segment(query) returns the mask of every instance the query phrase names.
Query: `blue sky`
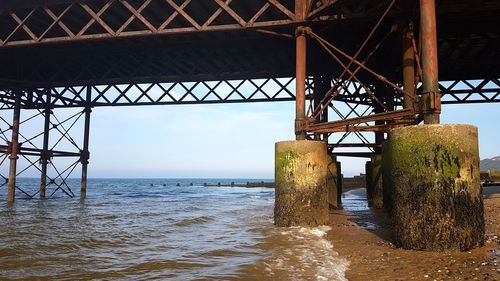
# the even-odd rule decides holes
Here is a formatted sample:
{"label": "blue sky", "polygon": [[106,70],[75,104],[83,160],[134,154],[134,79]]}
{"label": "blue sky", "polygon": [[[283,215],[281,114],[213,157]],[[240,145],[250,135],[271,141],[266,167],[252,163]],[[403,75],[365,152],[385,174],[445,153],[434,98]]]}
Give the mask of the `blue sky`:
{"label": "blue sky", "polygon": [[[274,145],[276,141],[293,139],[294,102],[266,103],[194,106],[189,105],[122,108],[98,108],[94,110],[92,118],[90,176],[95,177],[217,177],[272,178],[274,169]],[[500,136],[498,126],[500,108],[498,104],[478,104],[474,105],[443,105],[442,123],[469,123],[479,127],[481,159],[500,155],[498,143]],[[342,158],[343,172],[349,176],[363,172],[365,159]]]}

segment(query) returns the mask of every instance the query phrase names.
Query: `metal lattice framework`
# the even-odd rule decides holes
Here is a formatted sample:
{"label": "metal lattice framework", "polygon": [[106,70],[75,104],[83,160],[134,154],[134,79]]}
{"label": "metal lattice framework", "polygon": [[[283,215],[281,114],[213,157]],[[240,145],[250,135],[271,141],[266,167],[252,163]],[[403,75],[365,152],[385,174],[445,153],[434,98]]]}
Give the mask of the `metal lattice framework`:
{"label": "metal lattice framework", "polygon": [[[85,197],[87,173],[90,114],[92,107],[148,105],[164,105],[296,101],[296,138],[327,141],[331,154],[342,156],[369,156],[380,151],[385,132],[393,127],[428,122],[439,122],[440,104],[488,103],[500,101],[499,63],[500,29],[491,23],[499,16],[500,1],[484,0],[479,5],[471,0],[416,1],[412,0],[254,0],[35,0],[29,1],[5,0],[0,2],[0,113],[12,114],[2,118],[1,138],[6,142],[0,148],[0,167],[10,161],[9,178],[2,176],[9,185],[8,200],[12,201],[15,188],[29,197],[45,195],[45,187],[53,185],[55,190],[73,196],[66,179],[80,162],[82,167],[81,197]],[[41,189],[30,192],[16,184],[17,157],[25,164],[19,171],[34,169],[41,173]],[[43,132],[27,137],[19,127],[38,118],[43,118]],[[73,141],[68,132],[83,118],[83,143]],[[55,159],[76,158],[74,162],[65,162],[66,169],[56,169]],[[75,113],[59,120],[54,113],[65,108]],[[69,143],[69,147],[58,148],[58,138]],[[35,114],[20,121],[25,112]]]}
{"label": "metal lattice framework", "polygon": [[[231,103],[290,101],[295,99],[293,86],[294,78],[270,78],[268,79],[213,81],[189,82],[159,83],[138,83],[111,85],[61,87],[50,89],[37,88],[29,90],[22,96],[21,101],[23,108],[38,108],[47,106],[45,100],[47,95],[51,97],[50,102],[50,108],[86,107],[89,103],[91,107],[114,106],[157,105],[192,104]],[[14,102],[14,90],[5,89],[0,91],[0,99],[6,104],[11,106]],[[87,100],[87,91],[91,93],[90,100]]]}
{"label": "metal lattice framework", "polygon": [[[79,110],[61,119],[55,111],[46,108],[23,112],[28,115],[19,121],[19,127],[36,127],[37,123],[46,123],[45,127],[39,132],[27,132],[19,131],[19,145],[17,151],[19,168],[15,177],[22,177],[29,173],[37,172],[41,173],[41,180],[43,188],[34,188],[19,181],[14,188],[19,191],[27,198],[33,198],[38,195],[45,197],[53,197],[58,191],[70,197],[76,196],[67,181],[81,162],[83,153],[82,146],[69,134],[80,121],[86,110]],[[6,143],[0,146],[0,177],[4,180],[0,184],[0,189],[8,184],[8,175],[2,174],[8,171],[8,161],[6,161],[13,152],[11,138],[13,126],[9,114],[8,106],[4,104],[0,110],[0,139]],[[62,151],[61,148],[74,150],[72,151]],[[54,138],[49,142],[49,135]]]}
{"label": "metal lattice framework", "polygon": [[[2,25],[7,28],[0,38],[0,45],[5,46],[23,45],[37,43],[110,38],[146,35],[212,31],[246,29],[254,29],[261,32],[272,32],[263,28],[286,25],[295,22],[293,2],[280,0],[261,0],[253,1],[244,7],[232,5],[232,0],[177,1],[169,0],[144,0],[138,1],[109,0],[85,2],[69,1],[63,3],[25,8],[0,10],[0,15],[3,19]],[[314,18],[337,1],[324,1],[316,1],[307,18]]]}

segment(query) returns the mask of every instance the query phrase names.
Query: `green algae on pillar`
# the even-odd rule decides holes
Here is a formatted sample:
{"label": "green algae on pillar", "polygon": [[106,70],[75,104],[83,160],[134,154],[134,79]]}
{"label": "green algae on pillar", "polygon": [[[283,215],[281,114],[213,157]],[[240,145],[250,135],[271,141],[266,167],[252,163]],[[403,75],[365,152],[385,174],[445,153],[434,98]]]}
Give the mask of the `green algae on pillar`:
{"label": "green algae on pillar", "polygon": [[329,215],[328,196],[328,192],[326,182],[328,165],[326,143],[317,141],[282,141],[275,144],[275,182],[276,188],[274,213],[275,225],[280,226],[315,226],[327,224]]}
{"label": "green algae on pillar", "polygon": [[397,128],[390,131],[388,141],[384,146],[384,162],[389,164],[383,167],[388,170],[384,173],[384,181],[390,181],[389,185],[391,193],[396,244],[405,248],[424,250],[444,250],[448,249],[467,250],[483,243],[484,225],[483,206],[479,176],[478,133],[476,127],[468,125],[436,125],[413,126]]}
{"label": "green algae on pillar", "polygon": [[383,193],[382,170],[382,154],[374,154],[371,158],[371,165],[370,177],[371,183],[370,183],[372,194],[371,203],[373,207],[379,209],[383,208],[384,203],[383,197],[384,197]]}
{"label": "green algae on pillar", "polygon": [[338,179],[339,181],[337,166],[337,161],[335,156],[327,155],[327,159],[328,163],[327,168],[328,168],[327,173],[327,179],[328,199],[329,207],[330,209],[334,209],[339,207],[338,192],[339,185],[338,184]]}

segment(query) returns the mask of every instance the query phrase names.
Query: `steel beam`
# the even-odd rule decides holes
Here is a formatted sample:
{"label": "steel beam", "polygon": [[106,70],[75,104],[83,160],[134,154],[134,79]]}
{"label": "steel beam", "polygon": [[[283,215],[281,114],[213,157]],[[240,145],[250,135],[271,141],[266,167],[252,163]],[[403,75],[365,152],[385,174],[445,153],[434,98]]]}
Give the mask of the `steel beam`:
{"label": "steel beam", "polygon": [[[403,28],[402,33],[402,72],[403,88],[406,92],[416,94],[415,75],[415,51],[413,47],[413,32],[409,22],[407,22]],[[403,108],[409,108],[413,106],[413,101],[409,97],[405,96],[403,98]]]}
{"label": "steel beam", "polygon": [[19,146],[19,126],[20,122],[21,102],[21,94],[18,90],[14,93],[15,95],[15,101],[13,117],[12,128],[12,133],[10,147],[10,165],[9,170],[8,189],[7,202],[12,204],[15,200],[16,179],[17,173],[17,165]]}
{"label": "steel beam", "polygon": [[[300,26],[296,28],[296,101],[296,111],[295,128],[296,140],[306,140],[305,121],[305,105],[306,75],[306,43],[306,26]],[[295,0],[295,16],[297,21],[303,21],[307,17],[308,9],[308,0]]]}
{"label": "steel beam", "polygon": [[82,165],[81,182],[81,186],[80,199],[82,200],[86,198],[87,182],[88,169],[89,157],[90,156],[89,151],[89,143],[90,125],[91,103],[91,96],[92,88],[89,86],[87,86],[86,93],[86,98],[87,104],[85,110],[84,133],[83,148],[81,152],[81,156],[80,160]]}
{"label": "steel beam", "polygon": [[436,124],[440,123],[441,98],[439,90],[438,69],[437,29],[436,24],[436,19],[435,0],[420,0],[420,35],[422,63],[422,76],[423,89],[421,101],[425,124]]}
{"label": "steel beam", "polygon": [[[40,193],[40,198],[46,198],[47,174],[47,168],[50,158],[48,149],[49,149],[50,124],[50,120],[51,110],[50,103],[51,99],[49,93],[46,96],[46,107],[44,111],[44,118],[43,145],[42,152],[40,158],[41,170]],[[46,90],[49,91],[51,90]]]}

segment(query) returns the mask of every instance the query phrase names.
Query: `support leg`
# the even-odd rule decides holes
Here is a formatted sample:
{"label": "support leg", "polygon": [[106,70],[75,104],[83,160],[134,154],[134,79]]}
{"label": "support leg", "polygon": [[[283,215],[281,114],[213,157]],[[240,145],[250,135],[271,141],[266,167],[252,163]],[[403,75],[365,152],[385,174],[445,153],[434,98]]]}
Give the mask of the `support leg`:
{"label": "support leg", "polygon": [[328,199],[329,209],[334,209],[339,207],[338,200],[338,195],[337,191],[339,187],[338,182],[337,160],[335,156],[327,155],[327,159],[328,163],[327,168],[327,179]]}
{"label": "support leg", "polygon": [[48,149],[49,144],[50,118],[51,113],[50,102],[50,96],[47,92],[46,103],[46,107],[44,111],[44,132],[43,147],[42,154],[40,158],[41,170],[40,195],[42,199],[46,197],[47,175],[47,168],[50,157]]}
{"label": "support leg", "polygon": [[336,163],[337,167],[337,207],[339,207],[342,203],[342,195],[343,189],[342,191],[343,185],[343,176],[341,170],[341,162],[336,161],[338,162]]}
{"label": "support leg", "polygon": [[[326,94],[329,89],[329,78],[325,76],[318,76],[320,75],[314,77],[314,88],[313,97],[314,99],[313,108],[317,108],[321,103]],[[328,122],[328,108],[323,109],[316,119],[316,122],[320,123],[324,122]],[[328,134],[315,134],[315,140],[328,141]]]}
{"label": "support leg", "polygon": [[17,164],[19,145],[19,126],[20,122],[21,100],[21,94],[17,91],[15,94],[15,101],[13,118],[12,129],[12,135],[10,147],[10,163],[8,184],[8,188],[7,203],[13,203],[15,199],[16,179],[17,168]]}
{"label": "support leg", "polygon": [[83,149],[81,152],[81,161],[82,167],[81,182],[81,186],[80,199],[85,199],[86,195],[87,185],[87,177],[89,158],[89,141],[90,125],[91,103],[91,86],[87,86],[87,104],[85,109],[84,134]]}
{"label": "support leg", "polygon": [[[413,38],[411,25],[407,24],[402,33],[402,61],[403,87],[404,91],[412,94],[416,94],[415,77],[415,53],[413,47],[413,43],[412,38]],[[403,105],[404,109],[413,107],[413,102],[409,97],[405,96],[403,99]]]}
{"label": "support leg", "polygon": [[[305,27],[299,26],[296,30],[296,113],[295,128],[296,140],[305,140],[306,136],[305,129],[305,93],[306,71],[306,40]],[[295,6],[296,16],[298,20],[303,20],[306,18],[308,3],[307,5],[308,0],[295,0]]]}
{"label": "support leg", "polygon": [[424,124],[439,124],[440,122],[441,100],[438,81],[438,63],[437,40],[436,21],[435,0],[420,0],[420,34],[422,49],[422,68],[423,76],[422,78],[423,88],[421,105],[424,116]]}
{"label": "support leg", "polygon": [[484,233],[484,225],[483,206],[479,176],[479,162],[477,128],[473,126],[453,124],[441,125],[430,125],[400,127],[391,130],[389,140],[384,146],[384,179],[391,188],[392,208],[391,212],[394,224],[396,244],[405,248],[423,250],[467,250],[483,243]]}
{"label": "support leg", "polygon": [[313,141],[285,141],[281,142],[277,142],[275,148],[275,179],[276,189],[274,215],[276,226],[314,226],[323,225],[328,223],[329,214],[327,182],[328,161],[327,151],[325,142]]}
{"label": "support leg", "polygon": [[381,209],[385,205],[384,198],[384,194],[382,178],[382,154],[373,154],[371,158],[371,162],[370,166],[371,170],[370,175],[371,184],[370,182],[371,192],[371,202],[373,207],[377,209]]}

